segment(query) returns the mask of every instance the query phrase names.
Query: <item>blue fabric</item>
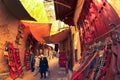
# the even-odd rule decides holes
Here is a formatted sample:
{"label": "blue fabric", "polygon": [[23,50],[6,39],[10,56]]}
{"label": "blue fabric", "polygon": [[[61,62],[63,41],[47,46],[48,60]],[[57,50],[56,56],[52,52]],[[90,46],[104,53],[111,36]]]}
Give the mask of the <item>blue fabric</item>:
{"label": "blue fabric", "polygon": [[33,53],[31,56],[31,63],[35,63],[35,57]]}
{"label": "blue fabric", "polygon": [[87,78],[88,75],[92,68],[93,70],[94,66],[96,63],[97,58],[96,58],[94,59],[93,60],[89,66],[88,67],[85,73],[84,74],[83,78],[81,79],[84,80],[86,78]]}
{"label": "blue fabric", "polygon": [[31,54],[31,60],[30,58],[31,66],[31,71],[33,72],[35,68],[34,67],[35,62],[35,58],[34,54]]}
{"label": "blue fabric", "polygon": [[120,33],[116,32],[116,39],[119,40],[119,34]]}

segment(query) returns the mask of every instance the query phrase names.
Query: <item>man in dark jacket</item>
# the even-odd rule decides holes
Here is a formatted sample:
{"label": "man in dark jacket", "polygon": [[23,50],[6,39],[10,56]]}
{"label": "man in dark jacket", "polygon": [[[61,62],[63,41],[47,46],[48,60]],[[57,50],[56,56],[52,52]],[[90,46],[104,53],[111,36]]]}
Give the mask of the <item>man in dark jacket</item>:
{"label": "man in dark jacket", "polygon": [[41,56],[39,65],[40,69],[41,78],[43,78],[43,75],[45,79],[46,77],[46,71],[48,70],[49,66],[48,67],[48,62],[47,58],[42,55]]}

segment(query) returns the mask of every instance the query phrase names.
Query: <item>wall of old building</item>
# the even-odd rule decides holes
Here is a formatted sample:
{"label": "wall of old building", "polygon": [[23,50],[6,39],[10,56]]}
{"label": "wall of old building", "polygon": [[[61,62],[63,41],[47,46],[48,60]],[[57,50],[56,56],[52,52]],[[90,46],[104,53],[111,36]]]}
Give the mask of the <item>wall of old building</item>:
{"label": "wall of old building", "polygon": [[13,43],[16,48],[18,47],[20,50],[20,57],[23,65],[23,58],[24,54],[23,56],[24,45],[24,42],[22,42],[24,40],[21,40],[21,43],[23,43],[23,44],[17,46],[16,44],[15,46],[15,41],[17,33],[18,23],[19,25],[19,20],[15,18],[15,17],[11,15],[4,5],[1,0],[0,1],[0,73],[5,72],[9,71],[8,70],[7,60],[4,56],[3,54],[5,49],[5,45],[4,45],[6,41],[8,41],[12,43]]}
{"label": "wall of old building", "polygon": [[70,36],[72,36],[73,50],[73,65],[79,60],[81,59],[81,48],[80,44],[81,46],[80,39],[79,32],[77,28],[73,26],[71,29],[72,35]]}

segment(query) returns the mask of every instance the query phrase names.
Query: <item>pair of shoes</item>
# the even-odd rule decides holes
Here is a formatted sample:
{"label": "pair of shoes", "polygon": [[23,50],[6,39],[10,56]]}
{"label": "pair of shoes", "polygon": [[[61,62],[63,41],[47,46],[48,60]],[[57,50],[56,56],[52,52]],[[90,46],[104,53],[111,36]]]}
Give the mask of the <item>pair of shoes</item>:
{"label": "pair of shoes", "polygon": [[46,79],[46,77],[43,78]]}
{"label": "pair of shoes", "polygon": [[41,80],[43,77],[40,77]]}

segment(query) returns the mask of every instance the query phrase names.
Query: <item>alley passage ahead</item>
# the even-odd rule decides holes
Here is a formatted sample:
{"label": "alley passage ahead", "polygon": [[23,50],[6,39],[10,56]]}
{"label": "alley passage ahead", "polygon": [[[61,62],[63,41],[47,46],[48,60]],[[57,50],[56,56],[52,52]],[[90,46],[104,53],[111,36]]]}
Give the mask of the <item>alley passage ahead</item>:
{"label": "alley passage ahead", "polygon": [[[34,75],[34,72],[28,71],[26,72],[25,70],[23,78],[18,78],[15,80],[68,80],[67,77],[67,75],[64,68],[60,68],[58,64],[58,58],[54,57],[53,59],[49,60],[50,76],[48,77],[46,78],[48,79],[40,79],[40,75],[39,72],[36,76],[32,76]],[[12,80],[10,77],[6,79],[4,80]]]}

